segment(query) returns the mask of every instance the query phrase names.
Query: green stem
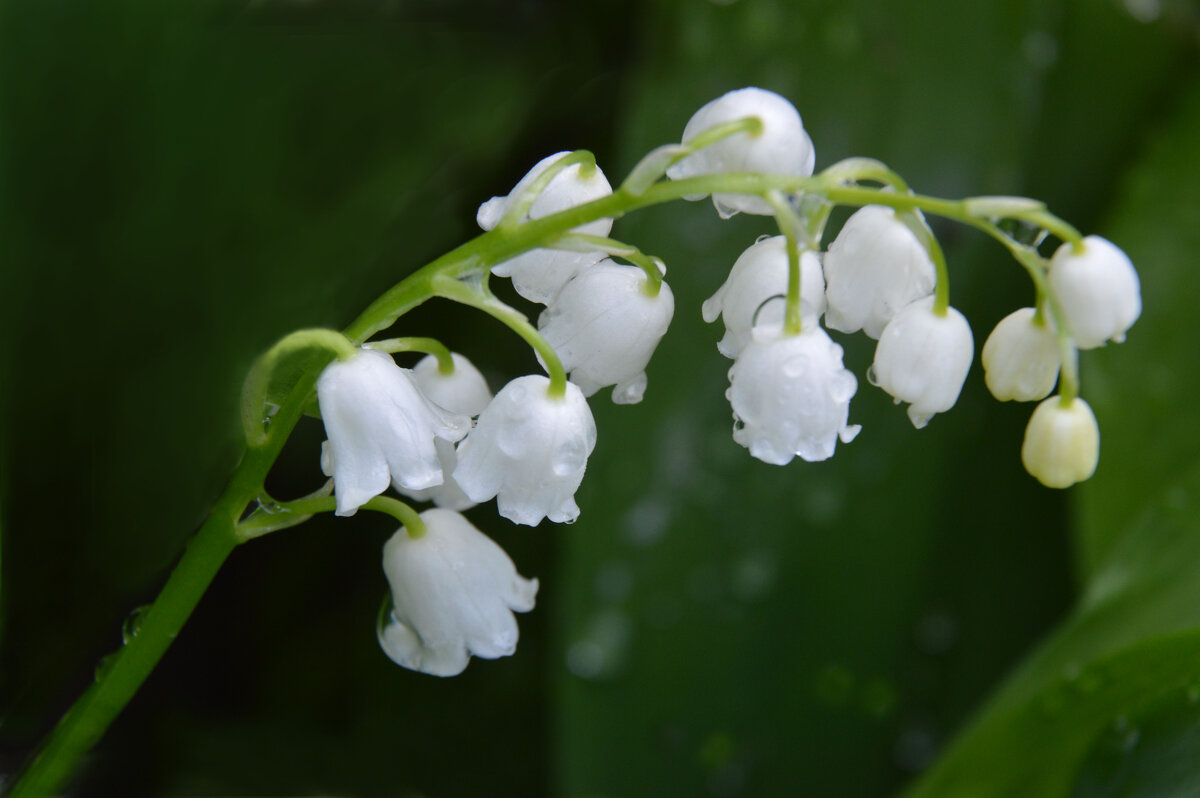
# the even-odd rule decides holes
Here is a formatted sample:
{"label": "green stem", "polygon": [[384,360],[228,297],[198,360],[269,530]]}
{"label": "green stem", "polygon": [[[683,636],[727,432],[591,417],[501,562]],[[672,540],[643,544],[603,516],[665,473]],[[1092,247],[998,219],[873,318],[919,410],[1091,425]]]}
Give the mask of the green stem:
{"label": "green stem", "polygon": [[555,177],[571,166],[580,164],[580,177],[589,178],[596,169],[595,156],[590,152],[583,149],[566,154],[544,169],[513,199],[497,225],[500,229],[510,229],[519,225],[529,213],[534,203]]}
{"label": "green stem", "polygon": [[[257,512],[237,525],[235,535],[240,543],[277,531],[295,526],[308,520],[316,514],[336,511],[336,496],[315,495],[287,502],[272,503],[270,511]],[[361,505],[360,509],[384,513],[398,520],[414,538],[421,537],[425,532],[425,525],[415,510],[405,503],[387,496],[376,496]]]}
{"label": "green stem", "polygon": [[[144,612],[139,630],[119,651],[112,655],[96,679],[58,723],[9,794],[9,798],[56,795],[80,758],[95,744],[144,681],[183,626],[226,558],[239,542],[235,532],[238,518],[260,492],[264,480],[288,435],[272,433],[261,447],[249,448],[205,523],[189,542],[183,556],[152,605]],[[304,376],[273,418],[272,427],[290,431],[300,417],[305,402],[315,383],[315,371]]]}
{"label": "green stem", "polygon": [[802,280],[799,243],[800,221],[780,191],[767,192],[766,199],[775,211],[775,217],[780,230],[785,236],[788,261],[788,280],[783,331],[787,335],[798,335],[802,330],[801,295],[801,284]]}
{"label": "green stem", "polygon": [[[841,205],[881,204],[901,210],[919,209],[979,227],[1009,245],[990,220],[974,215],[963,202],[879,189],[840,185],[824,176],[802,177],[741,173],[708,175],[623,188],[610,195],[558,213],[483,233],[416,271],[377,298],[344,330],[344,339],[332,331],[305,331],[286,346],[278,345],[251,371],[243,414],[249,446],[230,483],[143,618],[139,633],[117,652],[92,685],[58,723],[9,795],[18,798],[56,794],[81,756],[89,750],[137,690],[174,639],[226,558],[237,544],[254,535],[238,534],[238,519],[261,492],[265,478],[312,395],[320,369],[316,364],[302,374],[271,420],[270,434],[264,433],[260,411],[274,365],[294,347],[326,346],[334,356],[343,357],[411,310],[437,295],[476,307],[505,323],[535,348],[550,374],[550,395],[564,395],[567,379],[559,357],[523,315],[492,297],[484,285],[490,266],[554,241],[575,228],[601,218],[620,218],[628,212],[694,195],[725,193],[764,197],[772,190],[788,194],[815,194]],[[746,119],[713,129],[684,146],[668,148],[638,180],[664,164],[663,169],[701,146],[740,132],[755,134],[757,119]],[[1073,227],[1041,210],[1026,206],[1009,215],[1040,225],[1067,241],[1080,241]],[[420,522],[415,513],[408,518],[395,500],[380,496],[372,500],[409,524]],[[1072,358],[1063,358],[1064,394],[1077,390],[1077,374]],[[1049,303],[1062,337],[1066,329],[1053,298]]]}
{"label": "green stem", "polygon": [[373,349],[391,354],[405,352],[420,352],[432,355],[437,359],[439,372],[443,375],[454,374],[455,368],[452,353],[448,348],[435,338],[429,337],[405,337],[373,341],[365,344],[364,348]]}
{"label": "green stem", "polygon": [[515,332],[533,348],[546,367],[550,377],[549,396],[560,397],[565,396],[567,377],[560,359],[555,351],[540,333],[532,326],[524,315],[481,288],[472,287],[458,280],[443,277],[434,281],[437,295],[478,309],[499,320]]}
{"label": "green stem", "polygon": [[753,137],[761,135],[763,128],[762,120],[757,117],[745,117],[708,128],[682,144],[663,145],[650,152],[636,164],[617,191],[633,196],[638,196],[663,176],[670,167],[684,158],[720,141],[738,134],[745,133]]}
{"label": "green stem", "polygon": [[620,258],[643,270],[646,276],[644,292],[648,297],[656,297],[660,291],[662,283],[661,261],[646,254],[636,247],[610,238],[586,234],[568,233],[553,243],[552,247],[583,251],[601,251],[610,256]]}
{"label": "green stem", "polygon": [[[334,330],[322,329],[305,329],[291,333],[280,340],[256,361],[243,384],[241,414],[245,437],[250,447],[259,447],[266,444],[269,432],[264,425],[266,398],[272,374],[284,359],[299,352],[316,349],[328,352],[331,360],[335,357],[343,361],[354,356],[358,350],[344,335]],[[323,367],[328,361],[319,364]]]}

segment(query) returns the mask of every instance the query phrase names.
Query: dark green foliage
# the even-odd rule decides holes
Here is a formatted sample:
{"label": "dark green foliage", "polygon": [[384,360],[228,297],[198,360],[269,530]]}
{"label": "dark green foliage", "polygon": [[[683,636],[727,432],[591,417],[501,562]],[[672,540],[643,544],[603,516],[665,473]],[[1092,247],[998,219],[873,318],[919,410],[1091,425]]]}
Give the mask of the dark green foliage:
{"label": "dark green foliage", "polygon": [[[911,785],[914,795],[1177,795],[1195,787],[1195,710],[1187,689],[1200,678],[1200,446],[1194,325],[1200,223],[1200,103],[1195,9],[1163,0],[1158,21],[1139,22],[1117,1],[767,0],[565,4],[548,2],[0,3],[0,505],[4,550],[0,666],[0,767],[11,773],[120,638],[120,618],[149,598],[238,458],[238,389],[254,356],[292,328],[342,325],[401,276],[474,234],[474,209],[552,151],[586,147],[615,181],[650,147],[676,139],[693,110],[724,91],[753,83],[789,96],[802,112],[822,167],[850,154],[882,158],[925,194],[1032,193],[1082,229],[1114,239],[1140,267],[1146,311],[1125,345],[1084,354],[1084,390],[1102,425],[1100,472],[1073,495],[1044,490],[1022,472],[1018,452],[1029,408],[994,403],[976,362],[959,405],[920,432],[862,377],[872,349],[861,336],[839,338],[861,383],[850,414],[865,430],[828,463],[765,467],[732,442],[718,329],[700,321],[699,305],[770,220],[740,217],[722,224],[708,203],[651,209],[618,222],[612,234],[666,260],[678,315],[649,370],[647,401],[631,409],[593,400],[600,436],[573,527],[514,528],[485,506],[471,514],[543,588],[516,655],[444,681],[399,670],[377,650],[372,625],[385,588],[378,552],[391,528],[378,518],[314,522],[238,550],[182,635],[78,779],[77,795],[647,796],[887,795]],[[970,231],[935,222],[951,263],[952,301],[971,320],[978,350],[994,322],[1032,298],[1027,281],[999,247]],[[483,366],[494,386],[537,365],[496,323],[439,303],[407,316],[397,335],[436,335]],[[316,488],[320,422],[303,422],[268,487],[285,498]]]}

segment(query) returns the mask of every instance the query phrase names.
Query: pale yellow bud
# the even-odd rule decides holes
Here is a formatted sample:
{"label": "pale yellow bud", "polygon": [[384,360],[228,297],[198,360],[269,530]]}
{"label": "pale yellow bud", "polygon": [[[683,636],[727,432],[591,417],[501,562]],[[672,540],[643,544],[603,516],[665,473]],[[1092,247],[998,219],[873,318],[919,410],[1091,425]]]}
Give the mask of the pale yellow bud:
{"label": "pale yellow bud", "polygon": [[1065,488],[1091,477],[1097,466],[1099,454],[1099,427],[1090,406],[1082,398],[1076,398],[1065,404],[1060,396],[1053,396],[1041,402],[1035,410],[1027,427],[1022,448],[1022,461],[1027,471],[1046,487]]}

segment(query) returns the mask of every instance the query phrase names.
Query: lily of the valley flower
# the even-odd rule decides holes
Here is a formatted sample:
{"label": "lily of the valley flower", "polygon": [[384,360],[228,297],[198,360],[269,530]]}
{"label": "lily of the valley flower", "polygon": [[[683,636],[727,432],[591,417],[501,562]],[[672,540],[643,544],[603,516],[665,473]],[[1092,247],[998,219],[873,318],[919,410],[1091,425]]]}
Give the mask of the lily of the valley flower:
{"label": "lily of the valley flower", "polygon": [[807,461],[822,461],[832,456],[838,439],[847,444],[862,428],[847,423],[849,402],[857,390],[857,379],[843,365],[841,348],[819,327],[813,326],[796,335],[784,335],[780,327],[771,332],[760,328],[755,331],[754,338],[742,351],[729,371],[730,387],[727,392],[735,416],[734,440],[749,449],[752,456],[766,463],[785,465],[797,455]]}
{"label": "lily of the valley flower", "polygon": [[956,309],[948,308],[945,315],[939,316],[933,312],[934,297],[929,297],[912,303],[897,314],[885,327],[879,339],[872,368],[873,382],[899,401],[909,402],[908,415],[915,428],[922,429],[935,414],[950,409],[956,402],[970,367],[973,356],[973,339],[968,322]]}
{"label": "lily of the valley flower", "polygon": [[443,410],[429,402],[415,384],[410,370],[399,368],[388,354],[365,349],[346,360],[335,361],[325,368],[315,386],[328,441],[326,464],[334,480],[338,516],[353,515],[362,504],[386,490],[390,482],[403,489],[418,490],[441,484],[444,476],[435,446],[435,439],[453,442],[462,438],[471,426],[468,417]]}
{"label": "lily of the valley flower", "polygon": [[1046,398],[1054,388],[1062,364],[1056,334],[1046,323],[1035,323],[1035,308],[1022,308],[1012,313],[999,322],[986,341],[981,354],[986,384],[995,398],[1001,401],[1031,401]]}
{"label": "lily of the valley flower", "polygon": [[1109,340],[1123,342],[1125,333],[1141,314],[1140,282],[1133,264],[1124,252],[1106,239],[1094,235],[1085,237],[1082,242],[1082,251],[1077,253],[1071,243],[1062,243],[1051,259],[1048,278],[1050,288],[1062,306],[1070,333],[1079,349],[1092,349],[1103,345]]}
{"label": "lily of the valley flower", "polygon": [[[491,272],[497,276],[511,277],[515,290],[526,299],[543,304],[550,302],[566,282],[574,275],[605,258],[607,253],[548,249],[534,249],[494,266]],[[538,219],[612,194],[611,186],[599,167],[573,164],[556,174],[531,205],[527,218]],[[494,197],[481,205],[477,214],[477,222],[482,229],[491,230],[499,223],[515,199],[544,171],[570,153],[561,152],[540,160],[517,184],[508,196]],[[603,218],[575,228],[573,232],[606,237],[614,224],[612,218]]]}
{"label": "lily of the valley flower", "polygon": [[522,578],[505,552],[457,512],[431,508],[420,515],[427,531],[414,539],[403,526],[384,546],[383,568],[390,586],[392,609],[382,617],[378,633],[381,646],[389,658],[404,667],[438,676],[454,676],[465,669],[471,655],[490,659],[513,654],[520,634],[513,612],[526,612],[533,608],[539,581]]}
{"label": "lily of the valley flower", "polygon": [[[794,106],[788,100],[771,91],[751,87],[732,91],[704,105],[690,118],[683,131],[682,142],[686,144],[709,128],[748,117],[757,117],[763,125],[760,134],[738,133],[702,149],[668,168],[667,176],[673,180],[709,174],[747,172],[806,177],[812,175],[815,159],[813,145]],[[713,194],[713,201],[720,215],[726,219],[740,211],[760,215],[774,214],[773,207],[760,197],[735,194]],[[702,195],[687,199],[702,199]]]}
{"label": "lily of the valley flower", "polygon": [[664,281],[654,296],[647,294],[648,278],[640,268],[622,265],[606,260],[573,277],[540,316],[538,322],[541,333],[553,348],[573,380],[588,397],[604,386],[613,385],[612,399],[620,405],[641,402],[647,383],[645,369],[656,347],[668,328],[674,312],[673,294]]}
{"label": "lily of the valley flower", "polygon": [[[473,418],[481,413],[491,399],[491,393],[484,377],[466,357],[452,352],[454,371],[448,374],[441,373],[435,356],[427,356],[417,363],[413,370],[414,381],[425,396],[436,405],[450,412]],[[422,490],[399,489],[399,492],[417,501],[431,501],[438,506],[453,510],[464,510],[476,505],[460,488],[452,475],[458,461],[453,442],[437,439],[434,444],[445,478],[442,484]]]}
{"label": "lily of the valley flower", "polygon": [[[725,282],[715,294],[703,303],[702,312],[705,321],[711,323],[721,316],[727,330],[717,346],[722,355],[735,359],[750,341],[752,329],[759,324],[781,327],[785,308],[784,301],[767,302],[773,298],[786,296],[789,270],[786,236],[775,236],[759,241],[744,251],[734,264]],[[801,317],[803,327],[816,325],[825,308],[825,285],[820,257],[812,251],[803,251],[801,255]]]}
{"label": "lily of the valley flower", "polygon": [[529,375],[512,380],[496,396],[480,416],[476,426],[458,448],[458,465],[452,475],[470,499],[480,503],[496,497],[499,513],[518,524],[534,526],[546,517],[555,522],[574,522],[580,511],[573,497],[582,480],[588,458],[596,443],[596,429],[591,411],[579,387],[568,381],[564,396],[549,396],[550,379],[540,375]]}
{"label": "lily of the valley flower", "polygon": [[1084,400],[1077,397],[1065,404],[1058,395],[1046,399],[1037,406],[1027,426],[1021,452],[1022,461],[1027,471],[1046,487],[1065,488],[1090,478],[1096,470],[1099,456],[1099,428],[1092,410]]}
{"label": "lily of the valley flower", "polygon": [[849,334],[862,329],[869,337],[878,339],[887,323],[901,310],[916,300],[932,294],[936,283],[936,271],[930,256],[911,229],[896,217],[892,208],[869,204],[855,212],[846,222],[823,259],[826,288],[826,326]]}

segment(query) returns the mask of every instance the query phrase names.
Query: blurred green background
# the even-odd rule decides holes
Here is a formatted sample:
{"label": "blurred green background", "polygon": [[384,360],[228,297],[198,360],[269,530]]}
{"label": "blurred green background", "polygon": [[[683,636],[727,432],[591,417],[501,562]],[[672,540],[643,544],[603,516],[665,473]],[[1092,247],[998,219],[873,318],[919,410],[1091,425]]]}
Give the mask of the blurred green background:
{"label": "blurred green background", "polygon": [[[882,158],[925,194],[1033,194],[1080,228],[1116,240],[1140,267],[1146,311],[1127,344],[1085,354],[1084,391],[1102,423],[1102,462],[1094,481],[1066,495],[1042,489],[1020,469],[1020,439],[1029,409],[991,402],[976,364],[957,407],[920,432],[864,379],[850,413],[865,431],[828,463],[765,467],[732,442],[718,329],[701,323],[699,306],[769,220],[743,217],[721,224],[707,203],[650,209],[618,222],[613,234],[667,260],[678,315],[650,368],[647,401],[631,408],[593,400],[600,436],[572,527],[514,528],[485,506],[470,513],[542,587],[516,655],[445,681],[395,668],[379,651],[372,627],[385,590],[378,550],[392,529],[381,518],[321,519],[237,550],[164,661],[81,770],[72,795],[620,796],[967,795],[1184,795],[1200,790],[1200,430],[1195,323],[1200,243],[1200,10],[1190,0],[780,0],[452,1],[85,2],[6,0],[0,6],[0,519],[3,549],[0,636],[0,772],[11,775],[121,639],[121,618],[151,598],[238,458],[237,391],[254,356],[295,327],[341,326],[403,275],[475,234],[474,209],[552,151],[587,147],[614,183],[652,146],[676,140],[694,109],[729,89],[759,84],[795,102],[816,145],[818,169],[850,154]],[[998,319],[1031,299],[1028,284],[998,246],[969,231],[935,223],[951,262],[953,301],[973,323],[977,349]],[[530,353],[489,321],[440,303],[406,316],[396,334],[435,334],[485,368],[494,388],[537,367]],[[268,486],[285,498],[317,487],[320,423],[302,423]],[[872,358],[868,340],[840,337],[860,378]]]}

